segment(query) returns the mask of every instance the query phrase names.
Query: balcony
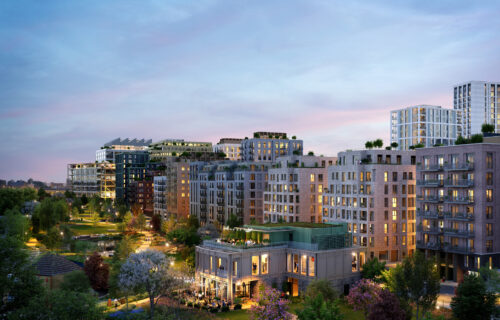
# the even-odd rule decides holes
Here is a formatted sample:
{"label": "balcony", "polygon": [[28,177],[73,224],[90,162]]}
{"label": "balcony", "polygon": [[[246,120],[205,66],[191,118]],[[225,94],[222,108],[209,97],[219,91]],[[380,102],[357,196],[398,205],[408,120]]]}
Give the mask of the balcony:
{"label": "balcony", "polygon": [[200,196],[205,197],[207,196],[207,191],[205,190],[200,190]]}
{"label": "balcony", "polygon": [[441,243],[437,242],[430,242],[424,243],[423,241],[419,240],[417,242],[417,248],[422,249],[437,250],[441,250],[442,248],[442,247]]}
{"label": "balcony", "polygon": [[205,184],[200,184],[200,189],[207,189],[207,185]]}
{"label": "balcony", "polygon": [[207,199],[205,198],[201,198],[200,201],[201,204],[206,204],[207,203]]}
{"label": "balcony", "polygon": [[242,200],[243,198],[244,200],[244,196],[243,193],[236,193],[236,199]]}
{"label": "balcony", "polygon": [[443,219],[444,217],[443,213],[442,212],[428,211],[424,211],[418,210],[416,215],[425,219]]}
{"label": "balcony", "polygon": [[417,231],[426,233],[431,234],[439,234],[443,233],[443,228],[426,226],[426,227],[425,227],[421,225],[417,226]]}
{"label": "balcony", "polygon": [[442,186],[444,181],[442,180],[417,180],[417,186],[435,187],[439,187]]}
{"label": "balcony", "polygon": [[217,199],[217,205],[222,206],[224,206],[224,199]]}
{"label": "balcony", "polygon": [[237,190],[244,190],[244,188],[243,184],[238,184],[236,187]]}
{"label": "balcony", "polygon": [[444,231],[445,235],[453,236],[458,237],[465,237],[469,238],[470,237],[474,237],[474,232],[473,232],[466,230],[462,230],[450,228],[444,228]]}
{"label": "balcony", "polygon": [[447,187],[473,187],[474,185],[474,180],[466,179],[460,179],[456,180],[446,180],[444,184]]}
{"label": "balcony", "polygon": [[222,184],[218,184],[217,187],[217,189],[222,190],[224,189],[224,185]]}
{"label": "balcony", "polygon": [[458,196],[456,197],[448,196],[444,198],[447,203],[460,204],[470,204],[474,203],[474,199],[470,197],[466,196]]}
{"label": "balcony", "polygon": [[446,244],[443,248],[444,251],[452,253],[467,254],[473,254],[474,252],[474,248],[464,247],[458,246],[454,246],[450,244]]}
{"label": "balcony", "polygon": [[451,164],[445,164],[444,169],[447,171],[464,171],[473,170],[474,168],[474,164],[472,163],[453,163]]}
{"label": "balcony", "polygon": [[417,166],[417,170],[421,171],[434,172],[441,171],[443,170],[443,166],[438,164],[434,164],[436,165],[419,165]]}
{"label": "balcony", "polygon": [[417,200],[420,201],[434,203],[442,202],[444,201],[444,197],[442,196],[435,196],[431,195],[427,196],[419,195],[421,196],[417,196]]}
{"label": "balcony", "polygon": [[444,214],[445,218],[449,220],[466,221],[474,221],[474,214],[460,213],[445,212]]}

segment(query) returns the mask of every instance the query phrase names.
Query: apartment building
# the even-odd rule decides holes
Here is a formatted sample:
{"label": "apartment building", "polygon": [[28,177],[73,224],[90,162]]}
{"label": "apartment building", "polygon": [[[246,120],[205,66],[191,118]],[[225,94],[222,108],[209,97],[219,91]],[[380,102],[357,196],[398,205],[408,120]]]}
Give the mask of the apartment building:
{"label": "apartment building", "polygon": [[171,158],[164,162],[165,168],[166,185],[165,187],[167,215],[173,214],[177,217],[188,217],[190,213],[189,190],[189,179],[190,161],[186,159],[175,158]]}
{"label": "apartment building", "polygon": [[414,151],[380,150],[341,151],[338,155],[338,165],[328,167],[328,188],[326,192],[323,207],[323,222],[344,222],[348,224],[348,230],[353,234],[353,244],[367,247],[370,259],[376,257],[381,261],[396,262],[413,253],[416,239],[415,220],[415,193],[416,189],[415,170],[416,156]]}
{"label": "apartment building", "polygon": [[214,144],[213,151],[216,153],[225,153],[227,159],[235,161],[241,160],[241,145],[242,139],[234,138],[222,138],[215,146]]}
{"label": "apartment building", "polygon": [[200,142],[186,141],[182,139],[167,139],[151,144],[149,149],[150,157],[151,161],[157,161],[161,162],[166,160],[171,157],[183,156],[189,158],[195,157],[201,160],[205,160],[204,158],[207,153],[209,157],[213,157],[213,150],[211,142]]}
{"label": "apartment building", "polygon": [[196,247],[195,285],[207,296],[215,296],[225,300],[233,301],[237,297],[253,297],[257,294],[259,286],[263,284],[280,288],[286,287],[289,294],[293,296],[302,295],[310,281],[322,279],[328,281],[340,292],[347,292],[350,285],[360,279],[360,266],[364,263],[366,255],[366,249],[358,246],[353,246],[345,224],[336,224],[332,225],[304,223],[291,223],[289,224],[278,224],[254,225],[238,228],[237,233],[242,235],[244,244],[233,239],[204,240],[202,244]]}
{"label": "apartment building", "polygon": [[301,156],[287,156],[283,157],[279,157],[274,165],[268,170],[268,182],[264,196],[264,222],[322,222],[323,202],[323,191],[327,186],[328,166],[335,165],[337,158],[333,157]]}
{"label": "apartment building", "polygon": [[303,142],[292,137],[292,139],[288,139],[286,133],[272,132],[255,132],[253,138],[249,139],[245,138],[241,143],[241,155],[243,161],[255,161],[274,162],[279,156],[296,155],[303,155]]}
{"label": "apartment building", "polygon": [[166,195],[167,183],[167,176],[155,176],[153,179],[153,210],[155,215],[160,215],[163,219],[167,218],[167,208],[166,201],[167,193]]}
{"label": "apartment building", "polygon": [[67,182],[68,190],[73,191],[76,195],[80,197],[84,195],[88,197],[96,195],[104,199],[115,199],[116,195],[116,188],[115,173],[116,169],[115,164],[106,162],[101,163],[88,163],[68,164],[67,169]]}
{"label": "apartment building", "polygon": [[124,139],[118,138],[104,144],[100,149],[96,151],[96,162],[107,162],[116,163],[116,155],[119,153],[124,153],[136,151],[141,150],[147,150],[148,146],[152,143],[152,139],[147,140],[145,139]]}
{"label": "apartment building", "polygon": [[496,269],[500,268],[500,174],[500,144],[480,143],[445,147],[417,149],[417,196],[417,248],[425,251],[428,255],[436,257],[442,277],[459,282],[468,271],[477,271],[480,267],[485,266]]}
{"label": "apartment building", "polygon": [[481,127],[483,123],[493,124],[495,127],[495,132],[500,134],[500,82],[495,83],[482,81],[470,81],[470,82],[459,84],[454,87],[454,109],[460,112],[462,131],[462,136],[469,138],[471,135],[481,133]]}
{"label": "apartment building", "polygon": [[192,162],[190,166],[190,212],[198,218],[201,225],[211,224],[224,225],[229,217],[233,214],[240,218],[242,222],[247,224],[252,221],[263,222],[263,193],[265,189],[267,181],[267,172],[270,166],[270,163],[262,163],[231,161],[220,161],[218,162]]}
{"label": "apartment building", "polygon": [[144,214],[148,216],[152,216],[154,211],[153,196],[153,180],[142,180],[140,181],[132,181],[127,191],[128,193],[127,198],[130,205],[138,205],[140,209]]}
{"label": "apartment building", "polygon": [[391,114],[391,143],[398,143],[398,150],[409,150],[411,146],[422,144],[426,147],[431,147],[435,145],[453,145],[459,134],[460,128],[458,122],[459,111],[451,109],[444,109],[439,106],[425,105],[419,105],[392,111]]}
{"label": "apartment building", "polygon": [[131,186],[133,181],[142,181],[146,180],[147,174],[146,166],[149,160],[149,155],[148,151],[142,150],[135,150],[137,151],[116,154],[116,198],[124,201],[130,204],[129,202],[128,195],[130,194],[129,189]]}

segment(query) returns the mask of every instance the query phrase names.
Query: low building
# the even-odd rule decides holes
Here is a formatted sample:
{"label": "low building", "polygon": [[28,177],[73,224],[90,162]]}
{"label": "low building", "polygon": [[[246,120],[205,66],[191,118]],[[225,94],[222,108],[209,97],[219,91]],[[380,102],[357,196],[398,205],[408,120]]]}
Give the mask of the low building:
{"label": "low building", "polygon": [[278,157],[293,155],[303,155],[303,141],[295,139],[295,136],[290,139],[288,138],[286,133],[276,132],[255,132],[254,137],[249,139],[245,138],[241,143],[241,157],[243,161],[268,162],[275,162]]}
{"label": "low building", "polygon": [[68,164],[67,169],[67,189],[75,193],[79,197],[84,196],[91,197],[96,195],[104,199],[109,199],[114,200],[116,196],[116,180],[115,178],[116,168],[114,163],[103,162],[101,163],[88,163]]}
{"label": "low building", "polygon": [[116,163],[116,155],[120,153],[126,153],[141,150],[147,150],[149,145],[153,142],[151,139],[147,140],[143,139],[124,139],[118,138],[104,144],[101,149],[96,151],[96,162],[107,162]]}
{"label": "low building", "polygon": [[335,165],[337,157],[299,156],[286,156],[278,158],[276,163],[268,170],[268,182],[264,196],[264,221],[267,222],[322,222],[323,202],[323,190],[327,188],[327,184],[328,166]]}
{"label": "low building", "polygon": [[82,270],[82,267],[74,262],[69,260],[62,256],[54,254],[48,253],[39,258],[34,264],[36,272],[36,274],[46,288],[51,290],[59,288],[59,287],[62,282],[65,275],[73,271]]}
{"label": "low building", "polygon": [[214,152],[219,153],[223,153],[225,154],[227,159],[237,161],[237,160],[241,160],[241,145],[242,139],[234,138],[222,138],[213,148]]}
{"label": "low building", "polygon": [[204,294],[232,301],[237,297],[253,297],[261,284],[285,289],[291,296],[296,296],[303,292],[311,281],[318,279],[328,280],[339,292],[345,292],[349,286],[360,278],[360,267],[365,261],[367,249],[352,245],[346,224],[329,224],[291,223],[289,224],[273,224],[245,226],[232,233],[238,235],[232,239],[205,240],[196,249],[195,283]]}

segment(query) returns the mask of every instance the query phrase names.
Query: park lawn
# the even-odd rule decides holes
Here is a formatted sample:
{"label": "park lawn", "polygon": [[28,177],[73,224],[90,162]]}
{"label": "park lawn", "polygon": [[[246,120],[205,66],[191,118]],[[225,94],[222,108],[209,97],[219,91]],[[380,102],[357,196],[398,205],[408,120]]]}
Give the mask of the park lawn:
{"label": "park lawn", "polygon": [[67,224],[67,225],[75,235],[82,235],[103,234],[114,233],[118,232],[117,228],[117,224],[111,223],[98,223],[96,224],[88,222],[72,222]]}
{"label": "park lawn", "polygon": [[235,320],[247,320],[249,319],[249,315],[246,310],[241,309],[242,310],[231,311],[222,313],[218,313],[214,316],[218,319]]}

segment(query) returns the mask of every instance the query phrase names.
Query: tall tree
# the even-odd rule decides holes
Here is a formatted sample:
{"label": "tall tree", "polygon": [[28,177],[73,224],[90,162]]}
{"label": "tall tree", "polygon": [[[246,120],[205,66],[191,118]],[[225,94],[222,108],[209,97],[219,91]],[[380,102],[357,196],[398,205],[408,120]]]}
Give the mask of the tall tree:
{"label": "tall tree", "polygon": [[151,250],[148,250],[138,253],[131,254],[124,264],[121,267],[119,278],[119,285],[122,290],[128,292],[147,292],[150,303],[150,319],[153,319],[155,307],[161,297],[169,293],[179,285],[176,279],[169,268],[169,261],[162,252]]}
{"label": "tall tree", "polygon": [[415,316],[417,320],[421,319],[422,316],[435,305],[440,288],[440,279],[438,271],[434,261],[425,257],[423,253],[417,251],[410,257],[405,258],[399,266],[391,270],[387,279],[387,286],[395,295],[399,297],[403,307],[406,311],[410,303],[416,305],[416,312]]}
{"label": "tall tree", "polygon": [[367,320],[405,320],[407,316],[405,310],[401,308],[400,303],[397,297],[392,293],[388,290],[382,290],[379,296],[380,300],[375,303],[370,307],[368,315]]}
{"label": "tall tree", "polygon": [[161,222],[162,224],[161,216],[158,214],[154,214],[151,219],[151,223],[152,227],[155,232],[160,232],[161,228]]}
{"label": "tall tree", "polygon": [[97,291],[102,291],[108,289],[109,265],[103,262],[103,258],[95,251],[94,254],[87,258],[84,265],[84,271],[88,278],[93,289]]}
{"label": "tall tree", "polygon": [[29,240],[30,234],[30,221],[25,216],[21,214],[17,208],[7,210],[4,216],[0,221],[0,232],[8,237],[13,237],[23,242]]}
{"label": "tall tree", "polygon": [[85,273],[81,270],[76,270],[65,275],[59,289],[66,291],[72,291],[84,293],[88,293],[91,288],[89,280]]}
{"label": "tall tree", "polygon": [[336,300],[330,301],[332,300],[324,299],[321,293],[320,293],[315,296],[306,296],[303,309],[297,310],[297,315],[299,320],[340,320],[344,319],[343,315],[340,313],[340,309]]}
{"label": "tall tree", "polygon": [[482,278],[475,275],[466,275],[463,282],[458,287],[456,296],[452,298],[451,307],[455,318],[459,320],[489,320],[495,309],[496,293],[488,292],[484,281]]}
{"label": "tall tree", "polygon": [[312,298],[320,294],[322,295],[322,299],[330,301],[333,301],[337,299],[338,295],[337,291],[333,288],[328,280],[314,280],[309,283],[309,284],[306,289],[305,295],[306,297],[310,297]]}
{"label": "tall tree", "polygon": [[494,133],[495,129],[495,126],[492,124],[484,123],[481,128],[481,132],[484,133]]}
{"label": "tall tree", "polygon": [[381,300],[380,295],[382,290],[380,286],[376,283],[370,280],[366,279],[361,279],[350,289],[349,294],[347,297],[348,304],[352,306],[354,310],[359,310],[363,312],[366,319],[368,315],[370,310],[373,305]]}
{"label": "tall tree", "polygon": [[376,258],[367,261],[362,267],[361,275],[364,278],[372,280],[376,282],[381,282],[382,280],[382,272],[385,270],[386,264],[385,262],[381,262]]}

